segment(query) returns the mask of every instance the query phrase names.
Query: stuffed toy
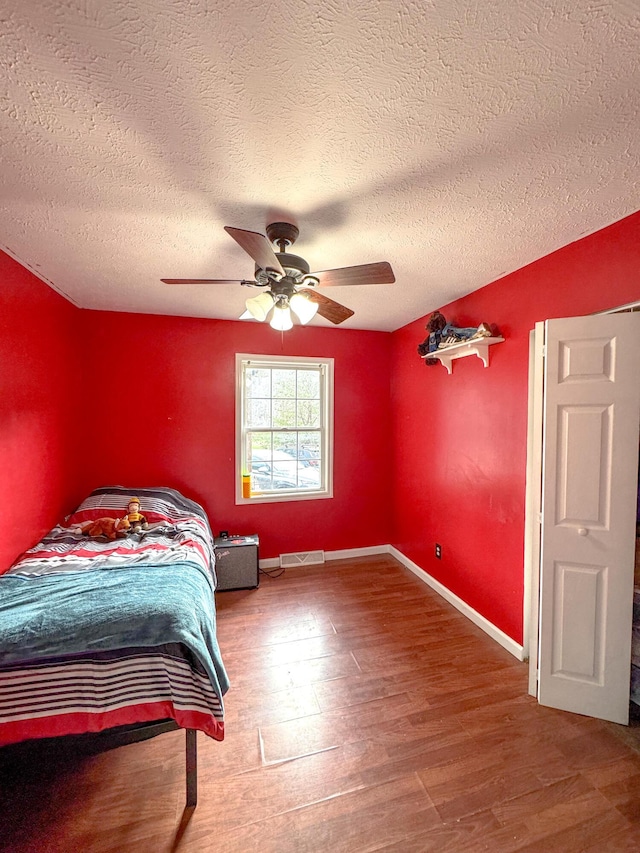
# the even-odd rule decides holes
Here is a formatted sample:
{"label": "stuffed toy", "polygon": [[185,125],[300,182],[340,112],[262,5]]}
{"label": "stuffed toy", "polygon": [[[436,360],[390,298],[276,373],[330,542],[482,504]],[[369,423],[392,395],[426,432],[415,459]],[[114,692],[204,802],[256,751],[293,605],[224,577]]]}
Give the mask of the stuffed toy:
{"label": "stuffed toy", "polygon": [[92,521],[87,521],[74,528],[74,533],[86,535],[90,537],[98,537],[103,536],[112,541],[119,537],[126,537],[127,532],[130,528],[130,524],[127,517],[116,519],[108,517],[103,517]]}
{"label": "stuffed toy", "polygon": [[128,514],[124,517],[128,520],[132,533],[140,533],[144,528],[144,530],[148,529],[149,525],[144,515],[140,514],[140,500],[136,497],[132,497],[128,503]]}
{"label": "stuffed toy", "polygon": [[[436,311],[431,314],[425,328],[429,334],[423,343],[418,345],[418,351],[419,355],[424,356],[437,350],[440,344],[443,329],[448,324],[445,318],[440,312]],[[431,358],[425,358],[425,365],[432,365],[438,363],[437,359]]]}

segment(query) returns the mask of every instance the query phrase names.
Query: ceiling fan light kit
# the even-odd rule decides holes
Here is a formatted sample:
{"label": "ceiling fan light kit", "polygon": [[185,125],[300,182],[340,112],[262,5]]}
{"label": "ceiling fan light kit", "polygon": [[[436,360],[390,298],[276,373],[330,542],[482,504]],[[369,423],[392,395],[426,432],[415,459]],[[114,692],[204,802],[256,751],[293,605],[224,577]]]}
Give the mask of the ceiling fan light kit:
{"label": "ceiling fan light kit", "polygon": [[274,300],[271,292],[263,292],[257,296],[247,299],[245,303],[246,308],[252,317],[261,322],[266,320],[268,314],[274,306]]}
{"label": "ceiling fan light kit", "polygon": [[[396,282],[390,263],[384,262],[347,267],[315,273],[311,273],[308,263],[302,258],[286,251],[297,239],[299,232],[297,227],[289,223],[277,222],[266,226],[267,236],[251,231],[225,226],[225,230],[255,262],[255,281],[242,280],[162,279],[165,284],[221,284],[238,283],[244,286],[267,288],[257,296],[246,300],[246,310],[239,319],[253,318],[263,323],[272,310],[271,326],[281,332],[293,327],[292,310],[303,326],[317,314],[337,325],[354,315],[352,310],[316,291],[317,287],[377,284],[390,284]],[[270,243],[280,251],[275,252]]]}
{"label": "ceiling fan light kit", "polygon": [[296,314],[302,324],[305,325],[314,317],[318,310],[318,304],[311,301],[307,295],[297,292],[292,295],[289,301],[291,310]]}
{"label": "ceiling fan light kit", "polygon": [[291,316],[291,312],[288,306],[289,305],[277,304],[274,306],[273,315],[269,326],[278,331],[289,331],[293,326],[293,322]]}
{"label": "ceiling fan light kit", "polygon": [[[318,311],[318,304],[311,301],[307,295],[295,292],[289,297],[285,294],[279,294],[276,298],[271,291],[265,291],[257,296],[247,299],[245,303],[246,309],[240,319],[255,319],[263,323],[267,318],[269,313],[273,308],[282,311],[290,309],[294,312],[302,325],[306,325]],[[276,326],[272,321],[271,325],[279,330],[283,330],[282,325],[282,318],[276,319],[274,311],[274,318],[276,321]],[[287,325],[287,329],[292,328],[292,321],[291,325]]]}

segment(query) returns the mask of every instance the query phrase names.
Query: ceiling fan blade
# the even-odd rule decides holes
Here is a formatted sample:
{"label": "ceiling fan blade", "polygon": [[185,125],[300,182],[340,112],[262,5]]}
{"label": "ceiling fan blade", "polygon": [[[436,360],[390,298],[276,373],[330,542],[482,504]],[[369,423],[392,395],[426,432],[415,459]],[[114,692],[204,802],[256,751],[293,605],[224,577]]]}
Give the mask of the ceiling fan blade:
{"label": "ceiling fan blade", "polygon": [[354,311],[328,298],[314,289],[306,288],[300,288],[298,292],[307,294],[310,300],[318,305],[318,314],[336,325],[341,323],[353,315]]}
{"label": "ceiling fan blade", "polygon": [[199,284],[252,284],[255,282],[247,282],[243,280],[217,280],[195,279],[161,279],[162,282],[168,284],[177,285],[188,284],[186,285]]}
{"label": "ceiling fan blade", "polygon": [[389,262],[380,262],[311,273],[319,280],[320,286],[339,286],[385,284],[391,284],[395,282],[395,277]]}
{"label": "ceiling fan blade", "polygon": [[285,272],[272,249],[266,236],[259,233],[231,227],[225,225],[224,229],[252,258],[258,267],[263,270],[274,270],[284,276]]}

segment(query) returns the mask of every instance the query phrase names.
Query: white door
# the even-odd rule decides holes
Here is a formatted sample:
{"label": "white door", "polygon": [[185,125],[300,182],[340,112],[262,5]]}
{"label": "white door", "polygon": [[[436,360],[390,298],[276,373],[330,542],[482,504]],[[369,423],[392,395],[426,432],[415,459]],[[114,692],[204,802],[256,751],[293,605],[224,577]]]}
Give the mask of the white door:
{"label": "white door", "polygon": [[627,724],[629,702],[640,395],[640,314],[628,313],[546,321],[544,392],[539,652],[538,699],[544,705]]}

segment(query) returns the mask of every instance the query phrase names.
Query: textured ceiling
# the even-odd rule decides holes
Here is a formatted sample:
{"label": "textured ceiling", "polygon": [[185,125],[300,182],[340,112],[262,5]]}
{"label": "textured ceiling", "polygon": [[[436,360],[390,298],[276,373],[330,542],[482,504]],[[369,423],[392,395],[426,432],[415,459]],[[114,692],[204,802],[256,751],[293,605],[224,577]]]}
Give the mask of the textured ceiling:
{"label": "textured ceiling", "polygon": [[268,222],[287,219],[301,228],[295,250],[316,270],[387,260],[398,279],[394,285],[330,288],[323,293],[356,311],[341,327],[391,330],[640,208],[640,4],[635,0],[325,0],[316,3],[297,0],[108,0],[2,0],[0,7],[0,246],[79,306],[97,309],[236,319],[254,292],[236,285],[173,287],[160,283],[161,277],[252,278],[253,262],[223,230],[224,225],[263,232]]}

